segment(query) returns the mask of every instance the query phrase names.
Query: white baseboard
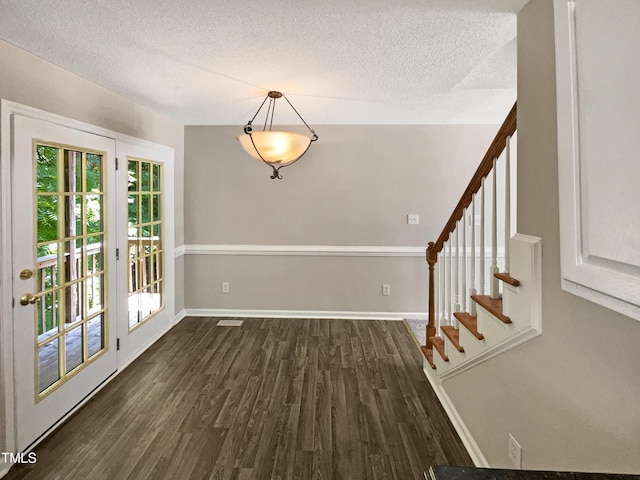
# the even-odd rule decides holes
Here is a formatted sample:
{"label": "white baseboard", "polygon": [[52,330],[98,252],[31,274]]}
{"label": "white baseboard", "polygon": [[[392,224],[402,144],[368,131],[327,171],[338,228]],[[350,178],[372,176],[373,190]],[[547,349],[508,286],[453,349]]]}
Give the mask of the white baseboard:
{"label": "white baseboard", "polygon": [[425,365],[424,372],[429,382],[465,447],[475,466],[479,468],[490,468],[489,464],[472,435],[459,414],[454,404],[441,384],[435,376],[431,373],[432,369],[425,359]]}
{"label": "white baseboard", "polygon": [[186,317],[186,311],[187,310],[183,309],[175,315],[174,324],[173,322],[174,327],[176,325]]}
{"label": "white baseboard", "polygon": [[[173,322],[160,331],[155,335],[147,342],[133,353],[130,357],[125,360],[118,366],[118,370],[114,377],[119,374],[142,354],[177,324],[184,316],[184,315],[178,320]],[[180,314],[176,315],[177,320]],[[180,313],[184,312],[183,309]]]}
{"label": "white baseboard", "polygon": [[235,317],[258,318],[288,318],[337,319],[360,320],[385,320],[400,321],[407,318],[416,319],[427,319],[427,312],[368,312],[346,311],[322,311],[300,310],[256,310],[234,309],[186,309],[184,311],[186,316],[207,317]]}

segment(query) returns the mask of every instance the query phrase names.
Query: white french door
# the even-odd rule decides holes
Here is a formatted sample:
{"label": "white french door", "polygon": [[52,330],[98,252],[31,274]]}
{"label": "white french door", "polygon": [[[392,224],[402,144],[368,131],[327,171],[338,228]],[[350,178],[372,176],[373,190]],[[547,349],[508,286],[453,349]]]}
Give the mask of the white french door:
{"label": "white french door", "polygon": [[117,154],[119,166],[117,171],[118,197],[117,207],[119,259],[117,263],[118,275],[118,320],[119,366],[124,367],[134,359],[156,339],[172,326],[174,321],[174,291],[173,188],[173,151],[166,147],[132,140],[117,140]]}
{"label": "white french door", "polygon": [[117,297],[110,291],[116,288],[116,266],[115,262],[116,226],[115,140],[20,115],[13,115],[12,132],[13,161],[12,170],[12,203],[14,372],[16,445],[19,452],[28,447],[117,370],[115,318],[117,313]]}
{"label": "white french door", "polygon": [[2,195],[3,211],[11,211],[11,259],[3,258],[2,263],[12,275],[1,275],[10,285],[13,302],[11,320],[0,319],[3,332],[12,332],[13,342],[0,338],[2,345],[13,350],[13,395],[5,393],[5,403],[14,406],[13,428],[16,452],[28,449],[110,377],[133,360],[174,324],[174,296],[173,149],[4,101],[1,129],[12,145],[2,151],[2,173],[11,178],[10,199]]}

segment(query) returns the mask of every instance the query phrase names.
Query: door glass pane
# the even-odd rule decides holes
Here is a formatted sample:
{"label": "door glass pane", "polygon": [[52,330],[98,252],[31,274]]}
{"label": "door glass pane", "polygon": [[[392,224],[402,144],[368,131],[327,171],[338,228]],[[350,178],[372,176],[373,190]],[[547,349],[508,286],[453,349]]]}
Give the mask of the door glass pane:
{"label": "door glass pane", "polygon": [[65,205],[64,209],[65,215],[66,237],[73,237],[77,235],[81,235],[83,230],[84,218],[82,206],[83,197],[79,195],[73,195],[69,196],[65,196]]}
{"label": "door glass pane", "polygon": [[87,195],[87,202],[86,206],[87,216],[87,233],[97,233],[102,231],[102,215],[103,195]]}
{"label": "door glass pane", "polygon": [[102,288],[104,275],[102,274],[90,276],[86,281],[88,298],[87,298],[89,313],[91,315],[103,309],[103,297],[104,293]]}
{"label": "door glass pane", "polygon": [[44,291],[53,288],[59,284],[58,276],[59,274],[57,255],[57,242],[56,244],[41,246],[38,250],[38,279],[39,291]]}
{"label": "door glass pane", "polygon": [[90,358],[100,351],[104,348],[104,336],[103,315],[101,314],[87,321],[88,337],[88,357]]}
{"label": "door glass pane", "polygon": [[162,236],[163,214],[163,165],[154,162],[129,158],[128,163],[129,186],[128,190],[129,222],[128,268],[129,276],[129,327],[133,328],[152,316],[164,307],[164,301],[162,268],[164,256]]}
{"label": "door glass pane", "polygon": [[100,192],[103,190],[102,185],[102,156],[92,153],[87,153],[87,166],[86,189],[87,192]]}
{"label": "door glass pane", "polygon": [[150,164],[146,162],[142,162],[141,165],[141,191],[150,191]]}
{"label": "door glass pane", "polygon": [[153,212],[152,216],[154,222],[157,222],[161,220],[161,206],[162,204],[161,199],[161,195],[153,195],[153,202],[152,206]]}
{"label": "door glass pane", "polygon": [[141,294],[135,291],[129,294],[128,304],[129,310],[129,327],[131,328],[135,326],[142,321],[140,317],[140,298]]}
{"label": "door glass pane", "polygon": [[58,190],[57,182],[58,174],[58,153],[59,149],[55,147],[42,145],[38,145],[36,149],[36,157],[37,179],[36,186],[38,192],[57,192]]}
{"label": "door glass pane", "polygon": [[151,311],[158,310],[162,304],[162,291],[161,293],[162,282],[157,282],[150,286]]}
{"label": "door glass pane", "polygon": [[151,195],[141,195],[141,219],[142,223],[148,223],[150,220],[150,203]]}
{"label": "door glass pane", "polygon": [[58,349],[59,345],[59,337],[48,343],[43,345],[38,348],[38,376],[39,394],[58,381],[61,377],[59,371],[59,353]]}
{"label": "door glass pane", "polygon": [[[39,392],[50,392],[70,374],[84,368],[89,357],[94,356],[105,348],[104,315],[105,270],[104,263],[104,234],[106,227],[103,216],[105,162],[102,153],[84,151],[80,148],[65,148],[53,145],[40,144],[35,147],[37,226],[36,230],[37,250],[37,286],[35,312]],[[88,332],[93,335],[90,349]],[[97,327],[89,328],[89,322]]]}
{"label": "door glass pane", "polygon": [[153,191],[158,192],[160,191],[161,179],[160,175],[161,171],[161,166],[158,164],[154,164],[153,167],[152,181],[153,183]]}
{"label": "door glass pane", "polygon": [[82,296],[82,281],[66,286],[64,291],[65,293],[65,301],[66,309],[65,324],[72,324],[83,319]]}
{"label": "door glass pane", "polygon": [[139,165],[139,162],[135,160],[128,160],[128,191],[138,191],[138,185],[139,173],[138,169]]}
{"label": "door glass pane", "polygon": [[59,321],[61,316],[60,307],[60,302],[58,297],[60,292],[59,290],[54,290],[46,293],[38,299],[36,304],[37,318],[38,341],[41,342],[54,335],[60,331]]}
{"label": "door glass pane", "polygon": [[66,373],[70,372],[81,364],[83,360],[83,327],[81,325],[66,333],[65,336]]}
{"label": "door glass pane", "polygon": [[82,153],[77,151],[65,150],[64,153],[63,169],[64,173],[63,179],[64,179],[63,185],[66,192],[78,192],[82,191]]}
{"label": "door glass pane", "polygon": [[37,202],[37,219],[38,225],[37,238],[38,242],[49,242],[58,238],[58,233],[57,229],[58,225],[58,196],[54,195],[38,195]]}
{"label": "door glass pane", "polygon": [[139,195],[133,194],[129,194],[128,199],[128,205],[129,225],[136,225],[140,223],[139,206]]}
{"label": "door glass pane", "polygon": [[94,273],[100,272],[104,270],[102,253],[103,254],[102,242],[103,236],[101,235],[94,236],[88,237],[87,256],[88,265],[87,266],[89,274]]}

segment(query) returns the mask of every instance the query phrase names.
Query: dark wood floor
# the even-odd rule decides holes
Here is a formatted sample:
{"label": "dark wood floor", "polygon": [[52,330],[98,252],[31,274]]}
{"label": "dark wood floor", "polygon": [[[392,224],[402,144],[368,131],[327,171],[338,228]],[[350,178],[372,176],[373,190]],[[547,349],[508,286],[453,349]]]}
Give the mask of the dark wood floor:
{"label": "dark wood floor", "polygon": [[89,479],[93,480],[158,479],[423,479],[422,473],[434,464],[473,465],[423,374],[421,354],[403,322],[284,319],[246,319],[242,327],[216,327],[217,320],[209,318],[186,318],[139,358],[65,424],[35,449],[38,462],[32,465],[16,465],[5,479]]}

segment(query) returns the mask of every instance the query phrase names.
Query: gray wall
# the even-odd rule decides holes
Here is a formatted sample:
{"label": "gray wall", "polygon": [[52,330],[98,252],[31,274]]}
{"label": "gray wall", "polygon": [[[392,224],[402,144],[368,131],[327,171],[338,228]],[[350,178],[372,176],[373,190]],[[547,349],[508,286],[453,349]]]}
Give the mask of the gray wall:
{"label": "gray wall", "polygon": [[[184,155],[184,131],[183,126],[92,83],[70,72],[60,68],[10,44],[0,40],[0,97],[9,100],[146,140],[173,147],[175,152],[175,246],[184,245],[183,201]],[[181,283],[176,282],[176,313],[184,308],[184,295]],[[183,258],[179,257],[176,261],[176,279],[183,278]]]}
{"label": "gray wall", "polygon": [[560,289],[560,262],[557,166],[554,39],[552,2],[548,0],[532,0],[518,16],[519,101],[518,232],[541,237],[543,242],[543,334],[534,341],[445,382],[445,388],[490,464],[496,467],[511,467],[507,456],[508,432],[512,432],[523,448],[523,468],[640,473],[640,347],[640,323],[565,292]]}
{"label": "gray wall", "polygon": [[[320,138],[299,162],[282,170],[283,180],[270,180],[270,168],[248,156],[235,138],[243,129],[239,126],[186,126],[185,134],[185,244],[190,245],[293,245],[426,247],[427,242],[436,238],[497,130],[496,126],[333,126],[322,125],[315,128]],[[351,257],[188,255],[185,261],[186,308],[209,309],[292,310],[366,312],[427,312],[427,269],[424,256],[414,257]],[[420,225],[407,225],[408,213],[420,214]],[[383,297],[380,291],[383,283],[391,284],[391,296]],[[220,294],[220,283],[231,282],[230,294]]]}

